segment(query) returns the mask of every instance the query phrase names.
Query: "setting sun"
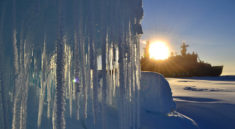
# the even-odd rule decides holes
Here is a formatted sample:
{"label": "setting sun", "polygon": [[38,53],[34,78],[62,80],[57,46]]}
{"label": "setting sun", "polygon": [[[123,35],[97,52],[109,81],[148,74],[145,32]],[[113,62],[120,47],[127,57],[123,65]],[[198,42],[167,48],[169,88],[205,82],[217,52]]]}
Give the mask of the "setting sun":
{"label": "setting sun", "polygon": [[168,46],[167,47],[166,43],[162,42],[153,42],[155,43],[151,43],[149,47],[149,52],[150,58],[152,58],[158,60],[163,60],[168,58],[169,56],[169,52],[170,54]]}

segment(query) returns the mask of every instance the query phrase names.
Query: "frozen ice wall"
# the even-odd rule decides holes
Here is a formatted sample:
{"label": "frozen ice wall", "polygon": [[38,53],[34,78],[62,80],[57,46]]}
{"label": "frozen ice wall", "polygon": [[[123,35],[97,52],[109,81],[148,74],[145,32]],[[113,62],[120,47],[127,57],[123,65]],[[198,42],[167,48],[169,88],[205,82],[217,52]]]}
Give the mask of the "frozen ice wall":
{"label": "frozen ice wall", "polygon": [[78,123],[82,126],[87,122],[93,129],[105,129],[109,127],[107,120],[109,115],[107,111],[110,107],[118,111],[118,118],[116,118],[119,124],[117,128],[124,129],[137,129],[139,126],[139,92],[140,88],[139,39],[142,33],[142,29],[140,23],[143,15],[142,0],[39,0],[1,0],[0,3],[0,128],[9,129],[22,129],[51,128],[55,129],[74,128],[73,123]]}

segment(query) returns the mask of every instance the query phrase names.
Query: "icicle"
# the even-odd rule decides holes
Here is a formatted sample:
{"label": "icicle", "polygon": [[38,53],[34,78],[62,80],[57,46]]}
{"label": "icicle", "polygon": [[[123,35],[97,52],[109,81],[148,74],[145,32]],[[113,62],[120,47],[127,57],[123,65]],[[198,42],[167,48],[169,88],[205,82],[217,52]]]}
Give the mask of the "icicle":
{"label": "icicle", "polygon": [[68,79],[67,77],[69,92],[68,91],[69,95],[69,99],[70,111],[70,117],[72,117],[72,110],[73,112],[72,107],[73,102],[72,104],[73,100],[73,91],[71,90],[73,90],[71,82],[71,72],[70,74],[71,70],[71,57],[72,59],[71,50],[69,46],[66,52],[67,52],[67,68],[68,66],[67,70],[68,69],[67,73]]}
{"label": "icicle", "polygon": [[56,126],[56,110],[57,112],[56,107],[56,100],[54,100],[53,104],[53,108],[52,119],[52,123],[53,129],[57,129]]}
{"label": "icicle", "polygon": [[18,73],[19,72],[18,61],[18,55],[17,42],[16,33],[17,33],[15,29],[13,32],[13,39],[14,53],[14,63],[15,69],[15,73]]}
{"label": "icicle", "polygon": [[12,129],[16,129],[18,125],[17,122],[17,117],[18,113],[17,115],[17,109],[18,101],[19,101],[17,97],[18,97],[18,93],[17,92],[15,99],[14,97],[13,110],[13,116],[12,125]]}
{"label": "icicle", "polygon": [[[34,2],[30,3],[35,11],[31,13],[31,10],[26,8],[26,15],[17,12],[20,23],[30,23],[29,28],[23,29],[27,25],[16,26],[15,13],[16,9],[13,5],[13,30],[11,36],[13,43],[15,78],[15,89],[13,100],[13,105],[12,129],[21,128],[26,128],[27,100],[29,86],[27,80],[33,77],[33,83],[29,80],[32,85],[39,85],[32,88],[37,93],[38,113],[38,119],[37,123],[39,128],[46,113],[48,119],[52,121],[52,125],[54,129],[65,129],[65,114],[69,114],[70,119],[74,119],[73,114],[79,120],[86,122],[89,120],[94,120],[94,128],[100,126],[104,129],[109,128],[107,116],[107,109],[111,106],[117,106],[119,120],[121,129],[136,129],[140,128],[139,107],[140,73],[139,50],[139,39],[142,32],[140,23],[143,13],[141,0],[137,0],[133,2],[130,0],[119,0],[115,1],[105,0],[73,0],[74,7],[70,9],[66,9],[73,4],[63,0],[59,0],[57,4],[53,1],[40,1],[36,0],[36,5],[41,5],[36,7]],[[47,20],[40,20],[40,18],[48,18],[51,14],[44,15],[46,9],[50,5],[55,5],[58,12],[51,7],[53,16],[49,23]],[[44,43],[43,51],[41,53],[37,49],[41,49],[40,41],[43,37],[41,32],[47,33],[48,39]],[[29,60],[30,49],[34,50],[33,55],[33,62]],[[36,26],[42,22],[44,26],[42,30]],[[58,21],[57,27],[50,22],[54,20]],[[56,52],[53,48],[53,42],[57,39],[56,44]],[[35,28],[39,29],[38,33],[30,30]],[[57,29],[57,37],[53,34],[55,29]],[[33,48],[28,47],[29,44],[33,44]],[[68,18],[68,14],[72,15],[71,19]],[[17,5],[17,8],[21,8],[21,5]],[[18,36],[17,30],[20,30]],[[41,56],[41,60],[37,58]],[[41,62],[41,70],[39,64]],[[29,65],[33,65],[32,69]],[[14,5],[16,0],[13,0]]]}
{"label": "icicle", "polygon": [[67,43],[67,38],[64,37],[64,41],[63,41],[65,44],[64,51],[64,77],[65,82],[63,83],[65,83],[66,97],[67,98],[69,99],[69,113],[71,118],[72,116],[72,103],[73,97],[71,81],[72,81],[71,78],[71,58],[72,58],[70,46],[69,47],[66,43]]}
{"label": "icicle", "polygon": [[[17,45],[16,30],[16,2],[17,1],[13,0],[13,27],[14,27],[13,34],[12,38],[13,38],[14,55],[14,64],[15,74],[16,76],[19,72],[18,59],[18,50]],[[19,81],[20,80],[15,79],[15,91],[14,95],[13,110],[12,128],[12,129],[16,129],[18,125],[18,114],[17,110],[18,106],[19,98],[18,98],[20,90],[16,87]],[[18,79],[20,76],[21,75],[18,75]]]}
{"label": "icicle", "polygon": [[58,34],[56,46],[57,50],[56,51],[57,55],[56,64],[57,65],[56,70],[56,116],[56,125],[55,123],[56,129],[65,129],[65,121],[64,117],[65,105],[65,97],[64,76],[64,45],[63,38],[64,34],[63,25],[62,20],[63,22],[62,13],[63,13],[62,8],[62,0],[60,0],[59,3],[59,21]]}
{"label": "icicle", "polygon": [[51,89],[52,81],[53,77],[52,79],[53,74],[52,76],[50,73],[47,81],[47,85],[46,83],[47,87],[47,105],[48,103],[47,108],[47,118],[49,119],[50,118],[50,114],[51,110],[50,112],[51,106]]}
{"label": "icicle", "polygon": [[41,124],[41,119],[43,112],[44,100],[46,88],[47,85],[48,87],[47,82],[48,81],[50,80],[48,80],[46,81],[47,76],[46,78],[46,76],[47,72],[46,74],[47,67],[46,69],[47,65],[46,52],[46,43],[44,39],[44,44],[41,62],[41,72],[40,83],[41,87],[40,85],[41,88],[39,100],[38,116],[38,120],[37,123],[39,128]]}
{"label": "icicle", "polygon": [[87,116],[86,107],[87,109],[87,87],[86,82],[87,84],[86,79],[87,78],[86,75],[87,74],[86,71],[87,73],[86,68],[86,57],[87,57],[86,53],[84,49],[85,49],[85,44],[86,42],[84,38],[85,37],[81,38],[80,43],[81,57],[82,55],[81,60],[81,76],[80,76],[82,88],[83,96],[83,107],[82,105],[83,111],[83,117],[86,118]]}
{"label": "icicle", "polygon": [[[26,40],[23,44],[22,42],[20,47],[21,49],[20,53],[21,57],[21,60],[19,66],[20,66],[19,73],[15,81],[15,92],[13,109],[13,113],[12,128],[13,129],[17,128],[24,129],[26,128],[27,105],[28,91],[28,85],[29,85],[28,81],[29,59],[30,61],[29,56],[31,52],[28,51],[31,49],[27,48],[26,49]],[[27,52],[26,50],[27,49]]]}
{"label": "icicle", "polygon": [[90,89],[90,76],[91,72],[90,67],[90,47],[89,43],[90,41],[88,37],[86,45],[87,44],[88,44],[86,49],[87,49],[86,57],[85,62],[85,69],[86,67],[85,71],[86,69],[85,76],[85,82],[86,80],[84,87],[85,85],[85,93],[84,91],[85,95],[85,100],[84,115],[85,119],[87,118],[88,112],[88,104]]}
{"label": "icicle", "polygon": [[[47,86],[47,99],[48,103],[47,116],[49,119],[51,112],[50,114],[51,110],[50,112],[51,107],[54,115],[54,106],[55,108],[54,104],[55,106],[54,102],[55,104],[54,99],[54,94],[51,92],[55,91],[52,89],[55,89],[56,75],[56,54],[55,54],[51,57],[50,62],[49,69],[49,73],[48,77],[49,75],[48,81],[49,79],[48,83],[49,83]],[[53,114],[52,117],[53,118],[54,118]],[[52,108],[51,106],[52,103]]]}
{"label": "icicle", "polygon": [[96,123],[97,115],[97,109],[94,109],[98,107],[98,92],[97,94],[98,90],[98,84],[99,86],[98,82],[98,78],[97,63],[97,53],[95,47],[94,41],[93,40],[92,45],[91,53],[93,53],[93,58],[90,59],[94,62],[92,63],[93,67],[92,66],[93,70],[93,97],[92,95],[93,99],[93,107],[92,105],[93,115],[94,123]]}
{"label": "icicle", "polygon": [[75,79],[74,83],[75,87],[75,94],[76,110],[76,116],[78,121],[80,116],[79,113],[80,115],[80,102],[79,104],[80,98],[80,84],[81,78],[79,78],[80,69],[79,54],[80,50],[79,52],[79,45],[77,37],[77,33],[75,33],[74,36],[75,46],[74,44],[75,48],[74,53],[75,57],[74,55],[75,64],[74,68],[75,70],[75,74],[74,72],[75,78],[73,79]]}

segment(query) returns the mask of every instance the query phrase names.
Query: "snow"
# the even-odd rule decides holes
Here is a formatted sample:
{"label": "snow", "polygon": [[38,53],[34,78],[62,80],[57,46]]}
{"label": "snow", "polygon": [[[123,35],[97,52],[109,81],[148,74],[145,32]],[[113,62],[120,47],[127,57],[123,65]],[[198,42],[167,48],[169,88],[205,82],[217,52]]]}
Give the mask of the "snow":
{"label": "snow", "polygon": [[235,82],[235,76],[222,76],[220,77],[203,77],[181,78],[167,78],[170,84],[172,91],[174,100],[176,103],[178,113],[179,112],[186,115],[195,121],[201,129],[234,129],[235,127],[234,121],[235,121]]}
{"label": "snow", "polygon": [[231,76],[226,77],[224,76],[220,77],[203,77],[183,78],[179,79],[169,78],[167,79],[169,82],[171,86],[174,98],[175,97],[179,97],[179,96],[183,97],[187,97],[206,98],[215,99],[222,103],[228,103],[235,104],[235,99],[234,101],[235,94],[234,96],[235,88],[235,78]]}

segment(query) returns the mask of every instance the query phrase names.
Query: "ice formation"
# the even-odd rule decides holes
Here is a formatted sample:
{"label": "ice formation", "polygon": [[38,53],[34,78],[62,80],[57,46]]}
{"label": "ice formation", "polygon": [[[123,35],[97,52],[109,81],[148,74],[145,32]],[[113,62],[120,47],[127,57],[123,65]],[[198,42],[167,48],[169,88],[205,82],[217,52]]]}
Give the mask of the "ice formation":
{"label": "ice formation", "polygon": [[142,33],[142,29],[140,23],[143,15],[142,0],[56,0],[52,1],[44,0],[35,0],[31,1],[25,0],[2,0],[0,3],[0,50],[1,54],[0,59],[0,82],[1,94],[0,113],[2,117],[0,119],[0,128],[8,129],[45,128],[62,129],[66,128],[66,122],[70,119],[76,119],[82,123],[88,120],[93,120],[92,127],[106,129],[107,111],[107,107],[113,107],[117,109],[119,114],[119,129],[137,129],[140,125],[139,111],[140,69],[139,60],[140,56],[139,49],[139,39]]}
{"label": "ice formation", "polygon": [[148,111],[156,112],[166,114],[176,109],[176,106],[173,100],[172,95],[171,89],[167,80],[161,75],[157,73],[151,72],[142,72],[141,77],[141,89],[140,93],[141,99],[140,98],[141,108],[142,108],[147,111]]}

